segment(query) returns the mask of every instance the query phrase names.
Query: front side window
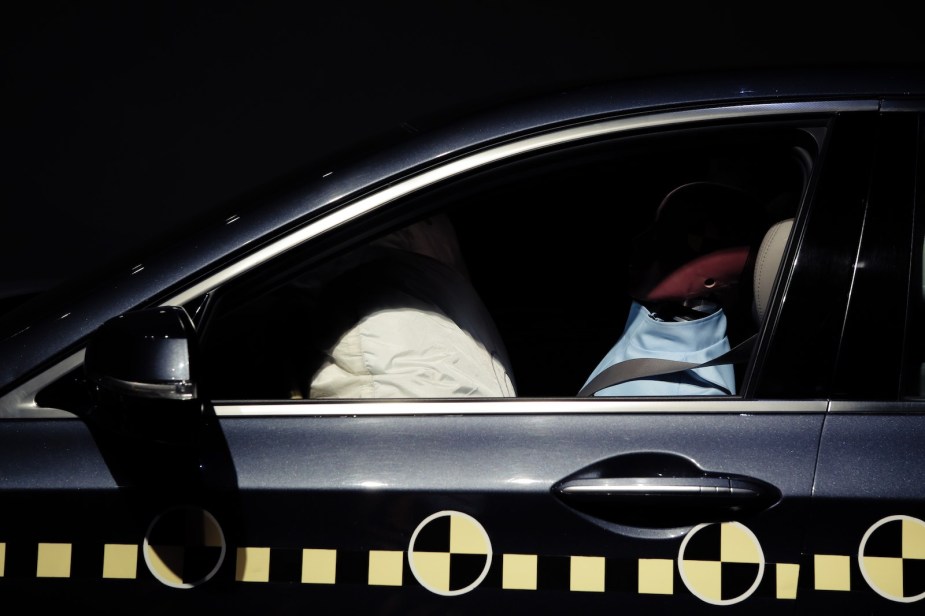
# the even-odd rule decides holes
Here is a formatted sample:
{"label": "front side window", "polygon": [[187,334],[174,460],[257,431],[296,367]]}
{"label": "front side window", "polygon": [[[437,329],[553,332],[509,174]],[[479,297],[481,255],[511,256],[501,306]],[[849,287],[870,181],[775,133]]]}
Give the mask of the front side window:
{"label": "front side window", "polygon": [[[793,126],[756,125],[679,131],[587,143],[510,161],[428,188],[283,255],[217,291],[201,327],[208,395],[225,400],[572,397],[737,395],[747,367],[733,360],[700,367],[748,342],[758,330],[776,269],[762,278],[761,268],[775,246],[778,260],[804,192],[817,146],[809,132]],[[613,369],[629,360],[647,360],[648,366],[639,373],[638,361]]]}

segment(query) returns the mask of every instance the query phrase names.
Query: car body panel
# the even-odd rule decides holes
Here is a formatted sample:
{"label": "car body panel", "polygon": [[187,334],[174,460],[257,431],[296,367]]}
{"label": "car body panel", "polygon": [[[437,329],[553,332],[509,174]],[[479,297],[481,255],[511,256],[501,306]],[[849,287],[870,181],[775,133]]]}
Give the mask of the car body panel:
{"label": "car body panel", "polygon": [[[399,592],[365,594],[372,584],[344,568],[336,568],[335,589],[322,588],[324,598],[348,609],[364,606],[372,597],[382,597],[381,611],[443,611],[448,597],[423,592],[408,568],[410,536],[425,518],[441,511],[458,511],[476,518],[491,538],[492,563],[485,581],[451,609],[511,602],[541,610],[551,601],[573,601],[562,594],[585,592],[577,578],[570,587],[569,561],[577,572],[583,559],[608,580],[591,573],[586,591],[596,596],[579,600],[597,613],[611,608],[615,601],[628,608],[657,609],[670,596],[691,612],[704,606],[669,570],[688,528],[648,528],[604,521],[571,508],[551,494],[548,486],[586,467],[624,453],[649,452],[686,457],[705,470],[748,475],[775,485],[786,496],[770,512],[742,520],[759,538],[774,537],[762,546],[768,572],[750,605],[790,606],[769,584],[776,564],[802,565],[801,520],[806,519],[822,412],[737,414],[733,401],[720,401],[716,413],[653,414],[614,413],[622,404],[609,402],[609,413],[561,412],[538,415],[333,416],[225,417],[220,422],[229,457],[215,465],[233,462],[233,468],[203,473],[201,487],[130,485],[135,475],[125,469],[125,456],[99,452],[91,434],[76,420],[25,423],[14,433],[4,430],[4,451],[34,451],[47,440],[63,445],[43,456],[29,455],[30,469],[10,467],[9,481],[4,481],[6,570],[4,583],[28,596],[46,586],[34,578],[38,544],[72,545],[71,573],[56,583],[57,592],[71,604],[116,608],[109,591],[144,594],[151,613],[199,599],[161,586],[140,563],[131,579],[101,580],[80,552],[108,545],[143,545],[148,524],[160,513],[181,505],[199,505],[212,513],[223,527],[229,551],[213,585],[228,585],[235,610],[276,600],[281,586],[290,600],[275,611],[294,614],[317,601],[318,585],[302,581],[291,561],[302,550],[331,550],[365,560],[371,552],[403,553]],[[248,558],[239,548],[270,548],[268,578],[237,579]],[[504,565],[526,555],[539,563],[526,574],[536,588],[518,589],[518,576]],[[650,577],[634,575],[636,557],[656,564]],[[748,461],[732,453],[729,442],[748,443]],[[64,478],[59,471],[71,457],[84,461]],[[169,465],[150,460],[165,480],[170,477]],[[775,530],[781,527],[792,529],[786,537]],[[226,605],[217,596],[212,605]],[[234,486],[223,485],[231,475]]]}

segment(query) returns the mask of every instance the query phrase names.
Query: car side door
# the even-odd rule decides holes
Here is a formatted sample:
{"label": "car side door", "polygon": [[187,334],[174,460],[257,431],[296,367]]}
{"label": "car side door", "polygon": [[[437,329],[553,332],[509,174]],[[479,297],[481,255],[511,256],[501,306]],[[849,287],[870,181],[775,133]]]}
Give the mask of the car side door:
{"label": "car side door", "polygon": [[[789,318],[791,306],[814,301],[805,291],[847,295],[862,219],[859,211],[846,218],[826,210],[867,190],[862,180],[844,185],[840,177],[863,178],[871,159],[873,113],[834,118],[784,260],[776,294],[761,331],[744,389],[738,396],[643,399],[539,397],[472,400],[277,400],[215,399],[211,405],[235,469],[239,530],[235,537],[237,565],[227,576],[240,597],[259,602],[261,593],[285,596],[292,606],[319,604],[382,612],[460,613],[563,609],[602,614],[618,607],[637,613],[676,608],[690,614],[737,608],[752,613],[790,613],[799,605],[808,570],[806,538],[818,445],[827,406],[827,370],[803,368],[794,382],[792,358],[775,352],[776,338],[811,337],[816,356],[809,366],[830,366],[837,349],[845,304],[827,303],[822,328]],[[825,220],[833,215],[842,227],[834,244]]]}

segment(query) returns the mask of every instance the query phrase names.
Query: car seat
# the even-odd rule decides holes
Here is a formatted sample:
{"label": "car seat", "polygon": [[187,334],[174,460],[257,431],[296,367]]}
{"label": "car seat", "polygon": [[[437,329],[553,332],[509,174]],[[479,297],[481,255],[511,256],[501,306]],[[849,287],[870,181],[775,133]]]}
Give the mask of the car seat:
{"label": "car seat", "polygon": [[757,254],[753,278],[753,292],[754,298],[752,306],[754,321],[759,327],[763,321],[770,302],[773,286],[778,275],[787,243],[790,237],[794,222],[794,218],[789,218],[777,222],[770,227],[765,234]]}

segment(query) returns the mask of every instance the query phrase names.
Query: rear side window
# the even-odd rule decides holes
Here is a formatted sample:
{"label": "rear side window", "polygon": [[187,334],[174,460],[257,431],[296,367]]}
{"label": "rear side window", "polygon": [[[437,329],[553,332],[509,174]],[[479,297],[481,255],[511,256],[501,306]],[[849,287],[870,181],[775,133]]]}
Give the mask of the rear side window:
{"label": "rear side window", "polygon": [[[846,287],[849,299],[844,323],[832,318],[840,333],[837,363],[831,393],[833,399],[851,401],[894,401],[925,396],[925,351],[922,317],[925,312],[925,275],[922,262],[925,231],[922,218],[925,213],[921,192],[916,187],[923,177],[920,157],[922,138],[917,115],[913,113],[887,113],[873,119],[870,143],[859,157],[868,160],[857,171],[854,191],[832,201],[832,211],[842,220],[852,218],[854,209],[860,213],[856,232],[848,229],[843,234],[857,239],[857,243],[848,243],[843,257],[831,250],[827,258],[839,264],[839,270],[851,274]],[[830,293],[818,299],[831,299],[830,306],[839,299]],[[841,177],[852,177],[842,170]]]}

